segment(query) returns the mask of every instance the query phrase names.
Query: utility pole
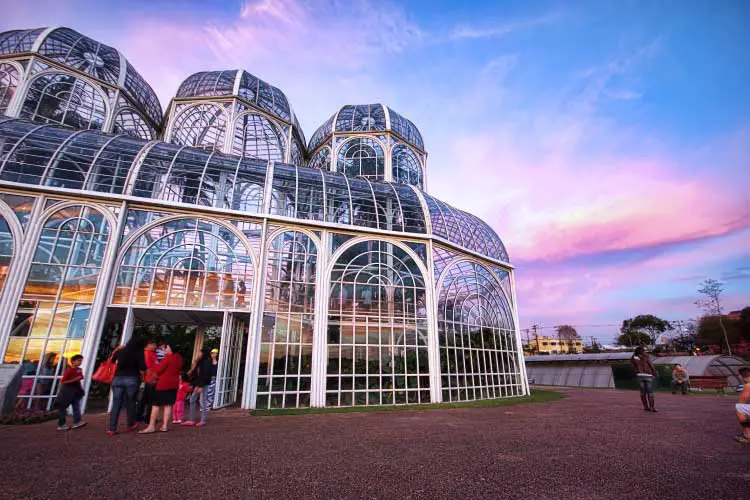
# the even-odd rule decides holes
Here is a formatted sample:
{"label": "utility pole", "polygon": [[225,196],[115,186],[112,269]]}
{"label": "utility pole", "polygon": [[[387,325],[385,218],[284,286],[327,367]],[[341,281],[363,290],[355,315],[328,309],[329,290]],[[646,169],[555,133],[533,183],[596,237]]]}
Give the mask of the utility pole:
{"label": "utility pole", "polygon": [[539,353],[541,352],[537,330],[538,330],[538,325],[534,324],[532,327],[534,334],[536,345],[537,352]]}

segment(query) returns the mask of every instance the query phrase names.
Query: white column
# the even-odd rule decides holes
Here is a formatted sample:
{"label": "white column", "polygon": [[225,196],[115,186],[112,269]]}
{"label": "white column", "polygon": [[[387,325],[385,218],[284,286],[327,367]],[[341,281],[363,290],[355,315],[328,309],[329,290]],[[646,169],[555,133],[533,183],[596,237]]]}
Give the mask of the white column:
{"label": "white column", "polygon": [[203,346],[205,334],[205,326],[199,325],[196,329],[196,333],[194,341],[193,351],[192,355],[191,362],[195,362],[197,360]]}
{"label": "white column", "polygon": [[330,288],[329,278],[327,271],[330,259],[329,249],[330,235],[329,231],[322,231],[321,242],[317,257],[315,295],[315,318],[313,336],[311,393],[311,407],[325,407],[325,399],[327,364],[327,318],[328,296]]}
{"label": "white column", "polygon": [[512,308],[514,323],[515,335],[517,346],[517,354],[519,361],[520,376],[522,377],[522,383],[525,395],[530,395],[530,389],[526,369],[520,332],[517,301],[516,294],[516,289],[513,269],[508,269],[511,288],[511,295],[513,303]]}
{"label": "white column", "polygon": [[250,318],[245,365],[245,373],[243,385],[243,396],[242,407],[249,409],[255,408],[257,388],[257,376],[259,360],[263,313],[265,282],[265,272],[267,249],[267,219],[264,219],[260,245],[260,251],[256,268],[255,281],[253,285],[253,294],[252,301],[253,307]]}
{"label": "white column", "polygon": [[438,327],[438,310],[436,285],[436,281],[434,277],[434,267],[432,241],[427,242],[427,276],[425,276],[426,294],[426,300],[425,305],[428,312],[428,349],[431,395],[431,402],[436,403],[442,402],[442,392]]}

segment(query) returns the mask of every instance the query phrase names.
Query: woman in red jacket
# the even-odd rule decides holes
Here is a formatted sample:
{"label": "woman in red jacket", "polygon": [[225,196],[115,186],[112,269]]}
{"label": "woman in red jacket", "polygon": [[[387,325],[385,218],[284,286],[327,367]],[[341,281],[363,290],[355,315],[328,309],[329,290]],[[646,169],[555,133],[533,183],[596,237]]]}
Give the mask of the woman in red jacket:
{"label": "woman in red jacket", "polygon": [[181,356],[174,351],[172,344],[166,343],[166,354],[163,360],[153,369],[157,376],[156,389],[150,421],[148,427],[139,433],[145,434],[156,432],[156,425],[160,411],[163,407],[164,411],[160,432],[167,432],[168,428],[168,423],[171,418],[172,408],[175,403],[180,380],[180,375],[182,368],[183,360]]}

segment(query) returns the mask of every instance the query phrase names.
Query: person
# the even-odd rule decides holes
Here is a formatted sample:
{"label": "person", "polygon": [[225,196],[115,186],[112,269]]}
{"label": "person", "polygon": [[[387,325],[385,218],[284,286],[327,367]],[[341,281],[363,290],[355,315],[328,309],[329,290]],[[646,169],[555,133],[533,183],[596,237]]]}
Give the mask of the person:
{"label": "person", "polygon": [[[56,404],[58,408],[58,430],[63,431],[71,429],[78,429],[88,424],[81,420],[80,403],[84,394],[84,390],[81,383],[83,379],[83,374],[80,368],[83,358],[79,353],[70,357],[70,365],[64,372],[60,382],[61,385],[57,395]],[[73,425],[69,427],[66,421],[68,407],[72,407],[73,419]]]}
{"label": "person", "polygon": [[118,349],[112,356],[112,361],[117,364],[112,384],[112,407],[107,435],[112,436],[116,434],[119,417],[122,407],[125,407],[127,415],[127,427],[126,432],[136,430],[138,426],[136,419],[136,400],[138,389],[143,375],[147,369],[144,358],[143,343],[137,339],[133,339],[123,348]]}
{"label": "person", "polygon": [[214,399],[216,387],[216,378],[218,371],[218,357],[219,351],[215,348],[210,351],[211,361],[211,377],[210,382],[206,390],[207,390],[206,399],[209,409],[213,408]]}
{"label": "person", "polygon": [[736,414],[738,421],[742,427],[742,433],[735,438],[739,442],[745,444],[750,444],[750,368],[744,367],[739,370],[739,373],[743,380],[743,388],[739,396],[738,402],[736,405]]}
{"label": "person", "polygon": [[688,373],[686,369],[680,364],[676,364],[672,372],[672,394],[676,394],[677,390],[680,389],[683,395],[687,394],[688,388]]}
{"label": "person", "polygon": [[[212,368],[212,364],[209,349],[203,349],[199,357],[194,364],[189,373],[193,380],[194,388],[190,398],[190,412],[188,420],[182,423],[183,426],[194,426],[201,427],[206,425],[206,419],[208,411],[206,388],[210,383]],[[196,405],[200,404],[201,419],[197,424],[195,420],[196,412]]]}
{"label": "person", "polygon": [[159,430],[162,432],[168,432],[168,424],[171,420],[172,408],[175,403],[179,386],[180,378],[180,374],[183,362],[182,357],[174,350],[174,346],[166,342],[165,347],[166,354],[162,362],[155,366],[154,371],[157,377],[149,424],[140,434],[147,434],[156,432],[156,425],[161,411],[163,408],[162,424]]}
{"label": "person", "polygon": [[193,388],[189,381],[189,377],[187,372],[181,372],[180,379],[180,383],[178,389],[176,401],[173,410],[173,417],[172,424],[180,424],[183,422],[184,414],[185,401],[191,392]]}
{"label": "person", "polygon": [[150,422],[150,414],[153,399],[155,395],[156,377],[154,369],[158,363],[156,352],[157,345],[154,340],[148,340],[144,349],[143,356],[146,367],[146,373],[143,381],[143,385],[138,406],[138,421],[145,423]]}
{"label": "person", "polygon": [[657,373],[650,359],[643,346],[640,346],[635,349],[631,362],[639,384],[641,399],[644,411],[657,412],[654,402],[653,385],[654,378]]}
{"label": "person", "polygon": [[157,358],[157,363],[161,363],[161,362],[164,358],[166,355],[166,343],[163,341],[159,341],[155,350],[156,360]]}

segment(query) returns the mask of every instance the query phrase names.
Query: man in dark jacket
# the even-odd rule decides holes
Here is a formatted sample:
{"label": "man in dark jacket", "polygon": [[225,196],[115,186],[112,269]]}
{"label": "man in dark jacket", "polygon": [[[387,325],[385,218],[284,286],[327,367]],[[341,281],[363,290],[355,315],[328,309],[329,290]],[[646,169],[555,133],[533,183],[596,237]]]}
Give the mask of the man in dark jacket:
{"label": "man in dark jacket", "polygon": [[654,378],[656,377],[657,373],[650,359],[643,346],[636,347],[636,349],[631,360],[632,365],[635,372],[639,385],[642,403],[644,411],[657,412],[654,402],[653,385]]}

